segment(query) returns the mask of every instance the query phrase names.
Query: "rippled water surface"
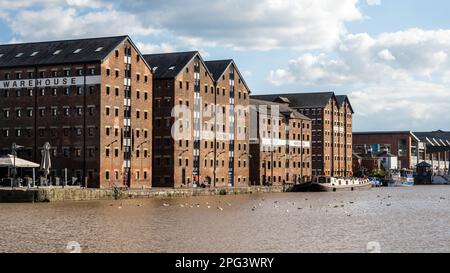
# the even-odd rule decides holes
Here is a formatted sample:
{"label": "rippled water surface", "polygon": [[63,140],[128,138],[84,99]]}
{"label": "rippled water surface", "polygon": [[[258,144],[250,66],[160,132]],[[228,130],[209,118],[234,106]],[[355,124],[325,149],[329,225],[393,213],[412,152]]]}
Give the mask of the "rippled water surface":
{"label": "rippled water surface", "polygon": [[40,204],[0,204],[0,252],[65,252],[68,242],[78,242],[83,252],[295,252],[367,252],[368,242],[376,242],[382,252],[450,252],[450,186],[418,186],[411,188],[385,188],[359,192],[331,193],[301,193],[183,198],[162,200],[158,199]]}

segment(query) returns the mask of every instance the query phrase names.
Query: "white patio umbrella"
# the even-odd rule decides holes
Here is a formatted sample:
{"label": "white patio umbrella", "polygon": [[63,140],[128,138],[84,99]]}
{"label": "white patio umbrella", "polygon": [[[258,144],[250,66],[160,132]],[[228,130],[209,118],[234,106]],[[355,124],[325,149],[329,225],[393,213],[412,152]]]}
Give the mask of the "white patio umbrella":
{"label": "white patio umbrella", "polygon": [[40,168],[44,173],[44,177],[45,175],[46,179],[50,172],[51,164],[50,151],[51,147],[49,143],[48,142],[44,144],[42,152],[42,159],[41,163]]}
{"label": "white patio umbrella", "polygon": [[[15,166],[18,168],[39,168],[40,166],[39,164],[16,157],[15,160]],[[14,156],[12,155],[6,155],[8,156],[0,157],[0,167],[6,168],[7,167],[14,167]]]}

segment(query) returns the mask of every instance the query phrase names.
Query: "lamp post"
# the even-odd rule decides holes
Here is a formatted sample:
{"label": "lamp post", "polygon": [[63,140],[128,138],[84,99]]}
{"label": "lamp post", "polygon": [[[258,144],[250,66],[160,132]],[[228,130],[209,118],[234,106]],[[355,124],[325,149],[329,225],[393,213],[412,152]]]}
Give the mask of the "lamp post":
{"label": "lamp post", "polygon": [[23,148],[23,146],[20,146],[15,143],[13,143],[11,148],[13,156],[13,180],[11,182],[11,188],[14,189],[15,180],[16,180],[17,171],[16,166],[16,162],[17,150]]}

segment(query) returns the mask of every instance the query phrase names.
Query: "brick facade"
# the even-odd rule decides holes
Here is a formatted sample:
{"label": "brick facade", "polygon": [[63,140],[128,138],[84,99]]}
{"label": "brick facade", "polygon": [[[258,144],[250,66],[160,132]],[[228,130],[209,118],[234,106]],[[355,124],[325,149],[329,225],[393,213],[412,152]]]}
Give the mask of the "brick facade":
{"label": "brick facade", "polygon": [[[109,188],[111,185],[133,187],[151,187],[152,167],[148,160],[137,163],[136,141],[130,142],[130,152],[127,156],[131,165],[130,174],[139,173],[139,177],[131,176],[129,181],[124,179],[125,172],[124,165],[125,145],[124,128],[125,70],[129,71],[131,102],[135,109],[141,109],[149,112],[147,121],[134,115],[129,120],[131,132],[128,139],[137,140],[137,129],[149,131],[148,138],[151,144],[151,117],[152,73],[128,37],[115,37],[95,40],[99,48],[84,48],[85,42],[95,43],[91,40],[82,40],[57,42],[59,46],[66,46],[61,52],[53,55],[64,54],[68,56],[72,54],[80,54],[80,60],[86,51],[99,52],[103,51],[102,43],[108,43],[107,39],[118,40],[117,45],[107,54],[107,58],[83,63],[59,63],[42,65],[6,67],[0,67],[0,80],[21,80],[36,83],[33,88],[0,89],[1,96],[0,107],[3,112],[0,118],[0,128],[2,132],[0,147],[3,154],[10,153],[10,148],[13,142],[25,147],[17,152],[20,157],[40,163],[41,158],[41,148],[47,141],[52,145],[51,156],[52,160],[51,177],[64,178],[66,168],[68,178],[77,178],[78,182],[92,188]],[[45,48],[51,48],[56,45],[50,43],[44,45],[40,53],[22,52],[29,58],[44,53]],[[45,79],[56,82],[53,87],[37,87],[37,82]],[[80,83],[63,85],[74,76],[84,80]],[[114,141],[113,147],[118,149],[117,158],[111,150],[107,153],[108,145]],[[137,90],[147,93],[147,100],[136,98]],[[147,158],[151,159],[151,145],[142,145],[147,151]],[[130,56],[127,70],[125,62],[125,52]],[[92,78],[98,79],[93,84],[89,83]],[[143,75],[141,79],[137,80],[137,74]],[[118,176],[112,173],[113,168]],[[81,49],[79,53],[75,53],[77,49]],[[109,107],[109,115],[105,112]],[[114,71],[118,71],[117,78]],[[70,48],[73,43],[76,47]],[[24,47],[19,44],[17,48]],[[117,87],[118,93],[114,93]]]}
{"label": "brick facade", "polygon": [[[250,177],[252,185],[273,185],[280,186],[288,183],[297,184],[311,181],[312,177],[311,146],[311,120],[290,109],[286,112],[287,105],[279,105],[267,101],[251,100],[251,122],[252,129],[250,149],[252,157],[250,167]],[[279,112],[283,114],[274,116],[271,109],[275,106],[282,107]]]}

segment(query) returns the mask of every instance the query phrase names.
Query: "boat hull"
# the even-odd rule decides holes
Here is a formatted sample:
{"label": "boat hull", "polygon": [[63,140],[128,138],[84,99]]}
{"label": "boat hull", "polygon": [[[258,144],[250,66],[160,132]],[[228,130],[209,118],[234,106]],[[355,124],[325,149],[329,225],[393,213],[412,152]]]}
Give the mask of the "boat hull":
{"label": "boat hull", "polygon": [[355,191],[368,190],[372,188],[372,184],[370,183],[363,184],[357,185],[345,185],[339,186],[328,184],[324,184],[314,183],[311,187],[312,191],[323,192],[334,192],[351,191]]}
{"label": "boat hull", "polygon": [[411,187],[415,185],[415,183],[410,181],[389,181],[388,186],[391,187]]}

